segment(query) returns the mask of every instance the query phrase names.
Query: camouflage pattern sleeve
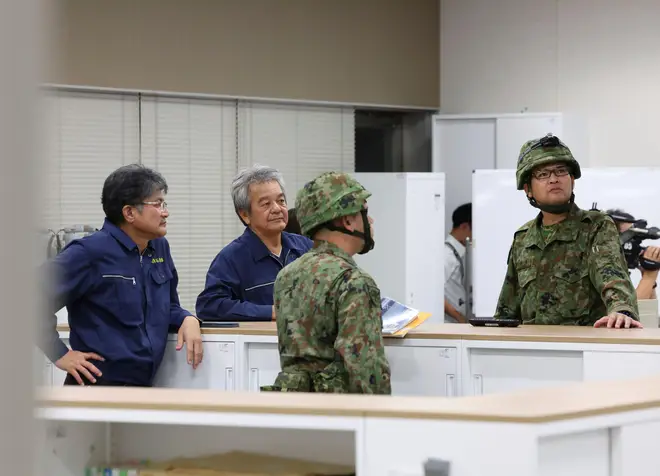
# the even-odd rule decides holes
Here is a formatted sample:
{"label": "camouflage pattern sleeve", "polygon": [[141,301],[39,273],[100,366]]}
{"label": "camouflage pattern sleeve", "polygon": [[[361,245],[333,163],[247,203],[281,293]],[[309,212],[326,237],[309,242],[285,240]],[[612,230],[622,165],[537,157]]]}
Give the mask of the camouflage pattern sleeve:
{"label": "camouflage pattern sleeve", "polygon": [[376,394],[391,394],[390,366],[386,357],[382,333],[382,324],[380,291],[370,277],[358,270],[352,270],[343,274],[337,290],[337,337],[335,343],[335,349],[341,357],[348,375],[349,393]]}
{"label": "camouflage pattern sleeve", "polygon": [[589,256],[589,273],[591,281],[606,306],[608,313],[626,311],[632,314],[635,319],[639,320],[639,314],[636,293],[629,275],[618,231],[613,221],[609,217],[605,217],[596,224],[596,228]]}
{"label": "camouflage pattern sleeve", "polygon": [[505,277],[499,297],[494,318],[521,318],[520,313],[520,303],[518,281],[517,273],[515,267],[512,257],[514,244],[512,243],[507,260],[507,269]]}

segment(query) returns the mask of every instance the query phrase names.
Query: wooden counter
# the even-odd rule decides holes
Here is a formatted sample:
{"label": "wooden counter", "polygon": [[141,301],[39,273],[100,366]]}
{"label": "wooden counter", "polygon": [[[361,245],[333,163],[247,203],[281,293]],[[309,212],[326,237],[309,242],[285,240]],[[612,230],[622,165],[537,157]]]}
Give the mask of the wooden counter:
{"label": "wooden counter", "polygon": [[[633,378],[660,375],[660,329],[600,329],[572,326],[523,326],[516,328],[482,328],[461,324],[425,325],[402,338],[385,338],[386,352],[392,372],[392,388],[395,395],[454,397],[501,393],[519,389],[545,387],[594,380]],[[203,330],[204,362],[194,373],[185,361],[185,353],[174,350],[176,335],[172,336],[155,382],[156,387],[201,388],[258,392],[261,386],[272,384],[281,369],[274,323],[245,323],[236,328]],[[57,386],[64,379],[64,372],[50,368],[50,382]],[[66,325],[60,328],[63,338],[68,338]]]}
{"label": "wooden counter", "polygon": [[[475,327],[468,324],[425,324],[407,334],[406,339],[463,340],[550,342],[583,343],[612,344],[645,345],[660,345],[660,328],[646,329],[611,329],[576,326],[521,326],[517,328],[497,328]],[[259,336],[276,336],[276,328],[274,322],[262,323],[241,323],[239,327],[220,329],[203,329],[202,333],[206,335],[236,335]],[[66,325],[57,326],[58,332],[68,332],[70,328]],[[395,338],[386,338],[390,340],[399,340]]]}
{"label": "wooden counter", "polygon": [[660,407],[660,376],[626,381],[589,382],[550,388],[457,399],[445,398],[312,394],[228,392],[207,390],[70,387],[42,389],[37,398],[37,405],[41,407],[58,407],[177,411],[342,416],[358,416],[392,418],[406,418],[529,423],[548,422]]}
{"label": "wooden counter", "polygon": [[45,444],[41,454],[43,470],[62,467],[70,474],[82,474],[89,461],[159,460],[222,453],[235,450],[354,466],[357,476],[416,475],[430,457],[450,462],[452,475],[483,475],[485,467],[493,476],[539,476],[551,474],[578,474],[588,476],[646,474],[657,465],[657,435],[660,431],[660,376],[624,382],[591,382],[504,394],[457,399],[449,398],[277,393],[226,392],[209,390],[71,387],[40,390],[37,395],[35,415],[45,423]]}

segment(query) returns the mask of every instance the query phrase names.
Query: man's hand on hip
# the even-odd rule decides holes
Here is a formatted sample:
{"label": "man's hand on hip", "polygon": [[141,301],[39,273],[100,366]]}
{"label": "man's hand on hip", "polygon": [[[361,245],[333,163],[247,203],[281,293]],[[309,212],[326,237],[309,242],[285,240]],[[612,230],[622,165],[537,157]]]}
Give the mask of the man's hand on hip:
{"label": "man's hand on hip", "polygon": [[92,352],[82,352],[73,350],[69,350],[66,354],[54,363],[57,368],[71,374],[80,385],[84,385],[84,383],[80,376],[82,373],[91,383],[96,383],[96,379],[94,375],[101,377],[102,373],[98,368],[89,361],[89,359],[104,361],[105,359],[97,354]]}

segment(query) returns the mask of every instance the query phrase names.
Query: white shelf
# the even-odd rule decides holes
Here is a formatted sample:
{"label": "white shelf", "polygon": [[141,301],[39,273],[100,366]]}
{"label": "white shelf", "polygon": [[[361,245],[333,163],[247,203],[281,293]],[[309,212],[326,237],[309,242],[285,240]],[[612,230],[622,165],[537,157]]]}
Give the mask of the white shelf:
{"label": "white shelf", "polygon": [[[422,475],[422,465],[429,457],[451,461],[453,476],[481,475],[487,466],[491,475],[522,476],[569,474],[578,467],[582,476],[624,476],[643,462],[652,468],[656,461],[655,446],[638,442],[655,441],[660,428],[660,377],[621,382],[591,382],[571,386],[461,399],[302,394],[260,394],[213,391],[111,388],[75,388],[45,389],[38,399],[36,416],[47,423],[41,463],[59,476],[80,475],[87,464],[130,459],[164,459],[207,455],[237,450],[355,466],[358,476]],[[517,449],[515,457],[500,448],[500,440]],[[475,458],[474,448],[479,448],[479,457]]]}
{"label": "white shelf", "polygon": [[155,424],[180,425],[244,427],[251,428],[281,428],[349,431],[357,431],[361,425],[361,418],[309,415],[272,414],[233,412],[229,413],[200,411],[181,411],[136,409],[80,408],[74,407],[56,407],[36,409],[35,416],[40,419],[56,421]]}

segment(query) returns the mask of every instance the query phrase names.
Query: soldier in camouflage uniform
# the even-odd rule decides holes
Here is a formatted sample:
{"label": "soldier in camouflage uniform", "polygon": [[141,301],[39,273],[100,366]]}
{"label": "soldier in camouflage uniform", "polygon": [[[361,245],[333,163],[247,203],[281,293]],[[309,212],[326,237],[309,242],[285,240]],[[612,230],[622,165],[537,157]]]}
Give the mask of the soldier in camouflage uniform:
{"label": "soldier in camouflage uniform", "polygon": [[516,231],[509,253],[507,272],[496,309],[495,318],[519,318],[526,324],[575,325],[618,328],[642,327],[638,320],[638,307],[634,288],[629,276],[616,225],[610,217],[602,212],[581,210],[574,202],[574,180],[581,177],[580,166],[567,146],[549,133],[541,139],[528,141],[522,146],[518,160],[516,175],[518,190],[524,190],[531,205],[541,210],[539,215]]}
{"label": "soldier in camouflage uniform", "polygon": [[265,391],[322,392],[372,394],[391,394],[390,369],[385,353],[382,332],[381,299],[379,289],[371,276],[358,267],[352,256],[365,253],[373,248],[372,221],[368,216],[366,201],[371,194],[349,175],[331,172],[321,175],[308,183],[298,192],[295,205],[302,234],[314,239],[314,247],[300,258],[280,271],[274,285],[274,295],[281,366],[282,370],[272,386],[261,387]]}

